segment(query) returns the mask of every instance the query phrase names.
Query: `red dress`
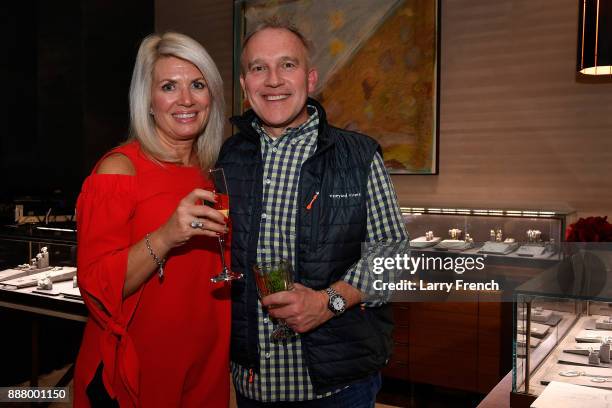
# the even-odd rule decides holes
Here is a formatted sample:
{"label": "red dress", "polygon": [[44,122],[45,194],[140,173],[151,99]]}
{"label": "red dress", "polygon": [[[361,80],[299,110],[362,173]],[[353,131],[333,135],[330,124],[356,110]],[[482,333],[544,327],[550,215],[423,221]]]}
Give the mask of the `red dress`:
{"label": "red dress", "polygon": [[129,248],[166,222],[182,198],[197,187],[212,190],[212,186],[203,176],[199,168],[155,163],[145,156],[136,141],[115,149],[109,153],[122,153],[130,159],[136,171],[136,176],[92,173],[84,182],[77,204],[78,254],[78,283],[90,313],[76,365],[74,380],[74,403],[76,407],[89,406],[86,389],[100,363],[104,363],[103,380],[110,395],[118,400],[121,406],[164,407],[227,407],[229,402],[229,374],[230,297],[227,285],[211,283],[210,278],[220,272],[221,266],[217,239],[196,236],[182,246],[174,249],[168,254],[163,281],[154,273],[139,290],[125,299],[121,299]]}

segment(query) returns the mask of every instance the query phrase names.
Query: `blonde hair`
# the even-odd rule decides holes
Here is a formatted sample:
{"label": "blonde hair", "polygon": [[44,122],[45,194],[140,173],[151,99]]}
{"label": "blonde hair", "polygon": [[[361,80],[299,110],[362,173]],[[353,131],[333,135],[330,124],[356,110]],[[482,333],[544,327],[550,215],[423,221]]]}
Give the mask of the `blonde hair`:
{"label": "blonde hair", "polygon": [[150,115],[152,78],[155,64],[160,58],[172,56],[190,62],[198,68],[204,77],[211,95],[211,106],[207,122],[202,132],[198,137],[195,146],[196,152],[201,168],[211,168],[216,161],[221,146],[224,123],[224,112],[225,108],[222,79],[214,62],[203,46],[193,39],[185,35],[175,32],[167,32],[163,34],[152,34],[146,37],[140,44],[132,77],[129,94],[130,114],[130,140],[135,139],[139,141],[143,149],[156,160],[170,162],[177,162],[178,158],[171,155],[163,148],[156,132],[154,117]]}

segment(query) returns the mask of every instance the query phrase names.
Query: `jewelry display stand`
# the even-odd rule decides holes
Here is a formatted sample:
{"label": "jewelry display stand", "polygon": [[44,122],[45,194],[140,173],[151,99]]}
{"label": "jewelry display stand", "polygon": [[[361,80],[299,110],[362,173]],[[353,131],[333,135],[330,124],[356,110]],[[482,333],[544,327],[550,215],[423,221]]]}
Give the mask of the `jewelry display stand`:
{"label": "jewelry display stand", "polygon": [[519,244],[515,242],[510,243],[500,242],[493,242],[489,241],[484,243],[484,244],[478,252],[481,253],[502,255],[506,255],[513,252],[518,248]]}
{"label": "jewelry display stand", "polygon": [[428,240],[426,236],[422,236],[415,239],[411,240],[410,241],[410,246],[413,248],[425,248],[433,246],[437,244],[441,241],[441,237],[433,237],[429,239]]}
{"label": "jewelry display stand", "polygon": [[434,247],[434,249],[441,250],[452,250],[463,251],[474,247],[473,243],[468,242],[461,240],[446,239],[442,241]]}
{"label": "jewelry display stand", "polygon": [[541,257],[545,255],[546,249],[544,246],[538,245],[523,245],[517,250],[517,254],[518,256],[529,257]]}
{"label": "jewelry display stand", "polygon": [[23,276],[19,278],[4,281],[0,283],[0,285],[4,285],[6,290],[13,288],[18,289],[37,286],[39,281],[48,278],[52,283],[70,280],[76,275],[76,267],[52,267],[45,271]]}
{"label": "jewelry display stand", "polygon": [[19,278],[25,276],[29,275],[32,273],[30,270],[24,269],[5,269],[7,270],[0,271],[0,284],[3,284],[4,281],[6,281]]}
{"label": "jewelry display stand", "polygon": [[[550,326],[544,324],[532,322],[531,325],[531,336],[536,338],[540,338],[540,339],[544,337],[548,334]],[[520,321],[517,325],[517,332],[524,335],[527,332],[524,326]]]}

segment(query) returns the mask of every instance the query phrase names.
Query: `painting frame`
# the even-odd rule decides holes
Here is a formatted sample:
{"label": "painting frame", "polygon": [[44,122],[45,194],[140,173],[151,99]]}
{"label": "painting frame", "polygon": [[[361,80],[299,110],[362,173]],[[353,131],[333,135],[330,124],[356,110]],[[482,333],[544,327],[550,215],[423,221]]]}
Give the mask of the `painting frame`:
{"label": "painting frame", "polygon": [[[387,0],[388,10],[380,10],[380,16],[371,16],[372,21],[356,21],[355,16],[346,11],[352,23],[366,33],[352,36],[358,39],[341,49],[347,53],[312,57],[318,66],[321,60],[328,65],[326,79],[314,96],[325,106],[331,123],[336,126],[364,133],[381,143],[386,167],[391,175],[437,175],[439,171],[439,151],[441,0]],[[234,50],[233,73],[233,115],[240,115],[245,109],[245,103],[240,84],[240,56],[244,37],[257,15],[279,14],[294,22],[293,18],[282,15],[291,7],[308,7],[312,0],[234,0]],[[342,70],[351,70],[355,67],[367,67],[355,75],[355,79],[366,78],[353,84],[342,80],[347,76]],[[336,7],[341,11],[336,14],[342,16],[341,3],[347,0],[317,0],[317,10],[329,3],[329,8]],[[382,68],[372,67],[367,73],[368,62],[373,60],[387,65]],[[307,27],[308,13],[300,12],[300,22]],[[318,44],[324,44],[323,51],[334,49],[319,38]],[[329,34],[319,25],[315,35]],[[374,84],[375,91],[368,89],[368,81]],[[393,97],[386,97],[385,90],[392,93]],[[372,4],[371,0],[360,0],[364,3]],[[366,95],[359,101],[360,92]],[[387,48],[372,46],[382,44]],[[369,91],[371,99],[365,100]],[[409,41],[414,38],[414,44]]]}

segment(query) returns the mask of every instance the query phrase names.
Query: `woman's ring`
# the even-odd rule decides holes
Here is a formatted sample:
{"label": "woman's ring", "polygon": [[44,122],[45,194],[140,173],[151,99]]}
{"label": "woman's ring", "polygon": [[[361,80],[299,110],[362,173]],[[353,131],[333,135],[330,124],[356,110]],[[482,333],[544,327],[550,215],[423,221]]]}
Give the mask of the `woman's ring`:
{"label": "woman's ring", "polygon": [[192,221],[190,225],[192,229],[202,229],[203,227],[203,223],[200,221],[196,219]]}

